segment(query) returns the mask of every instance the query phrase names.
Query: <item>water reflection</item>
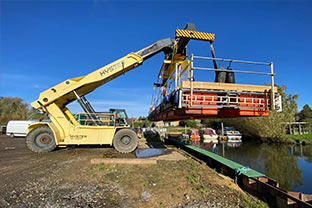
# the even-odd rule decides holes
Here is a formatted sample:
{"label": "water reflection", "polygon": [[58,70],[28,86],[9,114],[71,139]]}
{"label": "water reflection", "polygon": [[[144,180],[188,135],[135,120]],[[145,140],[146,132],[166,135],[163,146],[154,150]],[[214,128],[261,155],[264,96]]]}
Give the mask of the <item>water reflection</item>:
{"label": "water reflection", "polygon": [[253,143],[249,142],[245,143],[228,143],[213,144],[200,144],[201,147],[218,154],[263,173],[279,182],[281,187],[287,190],[298,191],[305,193],[312,193],[312,145],[303,146],[280,144]]}
{"label": "water reflection", "polygon": [[226,142],[226,145],[229,147],[238,147],[242,145],[242,142]]}
{"label": "water reflection", "polygon": [[157,148],[144,148],[142,149],[138,148],[135,153],[136,153],[136,157],[139,158],[144,158],[157,156],[170,153],[171,151],[172,150]]}

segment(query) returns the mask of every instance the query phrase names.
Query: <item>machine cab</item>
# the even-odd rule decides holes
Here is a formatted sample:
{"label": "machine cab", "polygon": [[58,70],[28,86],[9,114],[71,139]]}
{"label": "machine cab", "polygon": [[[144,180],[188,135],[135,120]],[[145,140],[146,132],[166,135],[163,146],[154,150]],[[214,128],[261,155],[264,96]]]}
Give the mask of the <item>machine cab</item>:
{"label": "machine cab", "polygon": [[128,117],[126,112],[125,109],[110,109],[109,112],[114,115],[114,120],[115,126],[128,126],[130,125]]}
{"label": "machine cab", "polygon": [[76,113],[74,117],[78,122],[81,125],[93,126],[94,124],[94,120],[98,120],[97,124],[109,126],[128,126],[130,125],[128,117],[126,112],[125,109],[109,109],[109,112],[100,112],[92,113],[91,115],[86,113]]}

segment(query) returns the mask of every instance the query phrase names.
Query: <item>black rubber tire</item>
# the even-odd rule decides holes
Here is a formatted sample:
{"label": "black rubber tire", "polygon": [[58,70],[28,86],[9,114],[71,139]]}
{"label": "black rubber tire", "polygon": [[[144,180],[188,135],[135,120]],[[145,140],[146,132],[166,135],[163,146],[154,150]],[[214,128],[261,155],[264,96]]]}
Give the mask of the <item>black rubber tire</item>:
{"label": "black rubber tire", "polygon": [[121,153],[129,153],[133,151],[137,148],[138,144],[138,138],[136,134],[133,130],[129,129],[120,129],[115,135],[113,141],[113,145],[116,150]]}
{"label": "black rubber tire", "polygon": [[26,138],[26,146],[32,151],[38,153],[44,153],[49,152],[55,149],[57,145],[56,145],[54,136],[52,130],[47,126],[40,126],[42,127],[38,127],[29,132],[29,133]]}
{"label": "black rubber tire", "polygon": [[10,136],[12,138],[14,138],[15,137],[13,133],[11,133]]}

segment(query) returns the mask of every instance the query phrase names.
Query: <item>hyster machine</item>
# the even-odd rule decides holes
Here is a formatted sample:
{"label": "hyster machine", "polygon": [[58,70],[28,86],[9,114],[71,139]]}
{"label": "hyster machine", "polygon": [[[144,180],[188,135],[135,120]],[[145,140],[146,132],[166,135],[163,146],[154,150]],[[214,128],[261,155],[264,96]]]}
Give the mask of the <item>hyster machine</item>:
{"label": "hyster machine", "polygon": [[[28,127],[28,132],[26,140],[27,147],[32,151],[40,153],[52,151],[58,146],[77,145],[113,145],[116,150],[123,153],[131,152],[135,150],[138,144],[138,138],[134,131],[130,129],[127,115],[124,109],[112,109],[108,112],[97,113],[84,96],[101,86],[140,65],[149,58],[161,52],[164,52],[164,64],[162,68],[163,82],[158,85],[161,87],[166,87],[166,81],[171,79],[170,74],[175,68],[177,64],[184,65],[190,63],[187,61],[186,46],[191,38],[210,42],[210,50],[215,60],[212,44],[214,40],[214,34],[209,33],[197,32],[193,24],[187,24],[184,30],[177,29],[178,34],[175,40],[169,38],[160,40],[134,53],[131,53],[85,76],[68,79],[61,83],[41,93],[38,99],[31,104],[34,108],[44,112],[49,116],[51,122],[40,122],[32,124]],[[78,101],[85,113],[73,115],[66,106],[74,101]],[[158,112],[154,111],[151,115],[153,115],[151,120],[159,120],[159,114],[165,120],[164,115],[169,113],[163,112]],[[271,103],[276,91],[272,87],[270,96],[265,93],[267,99],[263,101]],[[191,84],[190,96],[185,96],[191,100],[195,93],[193,91],[193,81],[183,83],[187,85]],[[185,103],[197,104],[198,100],[183,101]],[[274,109],[274,105],[267,105],[266,110]],[[227,74],[230,80],[234,76],[233,72]],[[217,82],[222,82],[222,76],[218,75]],[[176,109],[171,104],[171,111]],[[184,94],[179,93],[180,100]],[[181,104],[181,100],[175,103]],[[254,114],[254,116],[260,116],[260,114]],[[218,102],[213,100],[214,105]],[[211,97],[211,92],[207,94]],[[249,97],[247,94],[248,99],[254,99]],[[206,101],[202,103],[211,103]],[[268,90],[269,86],[264,89]],[[185,105],[183,108],[188,109]],[[160,110],[159,106],[156,110]],[[187,118],[187,114],[183,118]]]}

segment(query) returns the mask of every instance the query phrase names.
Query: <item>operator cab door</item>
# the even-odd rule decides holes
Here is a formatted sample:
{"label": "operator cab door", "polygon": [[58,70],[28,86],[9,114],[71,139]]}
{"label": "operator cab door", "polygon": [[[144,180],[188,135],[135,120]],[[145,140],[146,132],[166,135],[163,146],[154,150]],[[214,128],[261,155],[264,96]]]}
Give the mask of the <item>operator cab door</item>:
{"label": "operator cab door", "polygon": [[128,126],[129,124],[129,120],[127,115],[125,109],[110,109],[110,113],[112,113],[114,115],[115,119],[115,125],[118,126]]}

